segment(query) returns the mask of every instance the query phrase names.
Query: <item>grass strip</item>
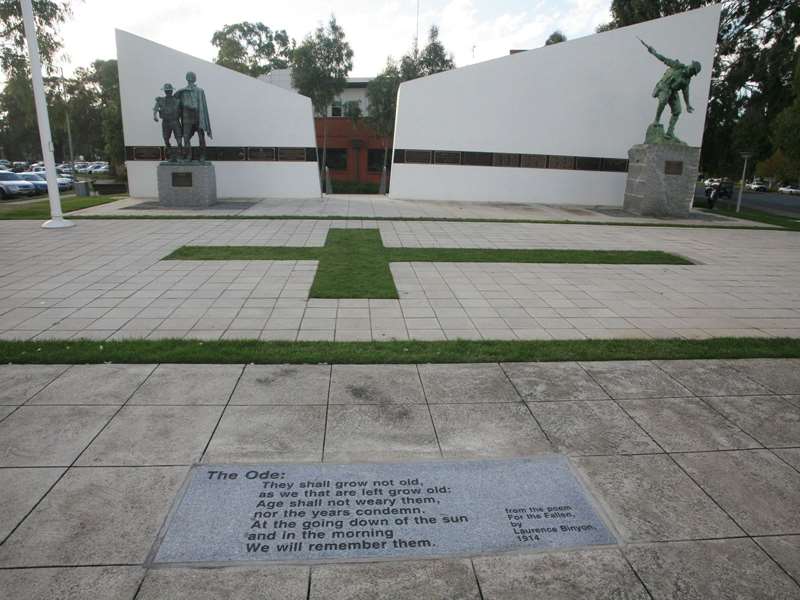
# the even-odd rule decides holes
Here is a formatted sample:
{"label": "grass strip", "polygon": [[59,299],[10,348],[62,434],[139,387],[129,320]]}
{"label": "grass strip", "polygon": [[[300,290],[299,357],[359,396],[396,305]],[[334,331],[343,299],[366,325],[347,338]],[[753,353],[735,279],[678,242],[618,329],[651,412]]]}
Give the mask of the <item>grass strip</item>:
{"label": "grass strip", "polygon": [[85,340],[45,341],[0,341],[0,362],[7,364],[96,364],[108,362],[119,363],[193,363],[316,364],[320,363],[349,364],[507,362],[699,359],[800,358],[800,338],[714,338],[705,340],[663,339],[508,341],[469,341],[315,342],[273,342],[250,340],[197,341],[193,340],[127,340],[98,342]]}
{"label": "grass strip", "polygon": [[695,201],[695,207],[703,210],[703,212],[710,214],[718,213],[723,215],[777,226],[794,231],[800,231],[800,215],[796,218],[773,214],[760,210],[752,208],[742,208],[738,214],[735,210],[735,204],[722,204],[717,202],[716,208],[712,210],[708,208],[707,202],[699,201]]}
{"label": "grass strip", "polygon": [[[45,199],[40,201],[24,204],[5,205],[0,205],[0,220],[37,220],[50,218],[50,211],[49,200]],[[91,197],[67,197],[61,199],[62,210],[65,214],[69,212],[100,205],[115,201],[119,199],[118,197],[106,196],[93,196]]]}
{"label": "grass strip", "polygon": [[333,228],[328,231],[325,246],[320,248],[249,246],[183,246],[167,256],[164,260],[318,260],[319,264],[310,292],[310,298],[350,298],[397,299],[398,294],[389,266],[391,262],[481,262],[516,263],[630,264],[687,265],[692,263],[683,257],[659,251],[540,249],[509,249],[409,248],[388,248],[383,245],[378,229],[341,229]]}

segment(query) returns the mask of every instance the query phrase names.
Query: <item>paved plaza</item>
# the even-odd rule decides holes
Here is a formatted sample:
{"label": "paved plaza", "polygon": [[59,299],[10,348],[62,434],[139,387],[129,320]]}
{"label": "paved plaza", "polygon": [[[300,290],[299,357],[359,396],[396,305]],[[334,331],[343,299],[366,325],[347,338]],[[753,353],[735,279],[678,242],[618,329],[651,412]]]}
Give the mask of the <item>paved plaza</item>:
{"label": "paved plaza", "polygon": [[[0,367],[0,588],[3,597],[21,600],[62,598],[104,600],[259,598],[278,600],[376,598],[386,599],[699,598],[800,599],[800,360],[699,361],[481,364],[477,365],[40,365]],[[148,567],[147,557],[192,463],[233,463],[310,462],[341,463],[475,459],[538,456],[549,453],[565,455],[606,516],[619,543],[551,552],[467,556],[447,559],[275,566],[240,563],[223,568]]]}
{"label": "paved plaza", "polygon": [[[702,338],[726,336],[797,337],[800,332],[800,236],[790,231],[517,223],[287,219],[188,219],[184,220],[86,220],[66,231],[44,231],[33,221],[0,221],[0,336],[4,339],[97,339],[156,338],[367,341],[372,340],[655,338]],[[614,250],[662,250],[683,256],[696,263],[688,266],[660,265],[515,264],[477,263],[391,263],[400,300],[308,299],[316,261],[162,261],[170,252],[184,245],[322,246],[330,227],[378,228],[385,246],[455,248],[560,248]]]}

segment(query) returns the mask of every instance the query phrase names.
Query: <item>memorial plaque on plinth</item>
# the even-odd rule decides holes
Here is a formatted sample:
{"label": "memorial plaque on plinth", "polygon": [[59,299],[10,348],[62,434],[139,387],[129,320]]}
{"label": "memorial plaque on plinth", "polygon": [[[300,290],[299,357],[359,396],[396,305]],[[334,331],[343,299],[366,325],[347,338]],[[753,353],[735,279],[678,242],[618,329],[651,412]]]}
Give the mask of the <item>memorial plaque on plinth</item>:
{"label": "memorial plaque on plinth", "polygon": [[233,561],[296,562],[468,555],[617,543],[588,494],[563,456],[547,455],[528,459],[377,464],[342,464],[196,465],[190,472],[188,482],[156,543],[149,562],[156,564],[185,563],[229,563]]}
{"label": "memorial plaque on plinth", "polygon": [[217,201],[216,180],[214,166],[210,163],[189,162],[179,163],[160,163],[157,168],[157,177],[159,200],[160,205],[164,207],[181,208],[206,208]]}
{"label": "memorial plaque on plinth", "polygon": [[700,148],[676,144],[638,144],[629,150],[628,172],[623,207],[626,211],[643,216],[685,218],[689,216],[694,197],[699,164]]}

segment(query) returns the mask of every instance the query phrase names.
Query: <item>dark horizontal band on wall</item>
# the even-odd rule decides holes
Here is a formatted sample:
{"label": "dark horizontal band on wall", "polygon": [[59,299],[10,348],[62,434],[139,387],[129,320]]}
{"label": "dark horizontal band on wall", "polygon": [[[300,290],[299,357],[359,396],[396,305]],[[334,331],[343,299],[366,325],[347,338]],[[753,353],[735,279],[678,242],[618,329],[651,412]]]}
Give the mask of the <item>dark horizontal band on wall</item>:
{"label": "dark horizontal band on wall", "polygon": [[526,168],[572,170],[589,171],[628,172],[628,160],[619,158],[509,153],[404,149],[395,149],[394,154],[394,164],[421,164]]}
{"label": "dark horizontal band on wall", "polygon": [[[244,161],[261,162],[317,162],[317,149],[302,147],[229,147],[207,146],[206,151],[206,159],[210,161],[227,161],[240,162]],[[126,146],[125,150],[126,160],[131,161],[161,161],[168,159],[165,147],[161,146]],[[199,147],[192,147],[192,159],[198,159],[200,152]]]}

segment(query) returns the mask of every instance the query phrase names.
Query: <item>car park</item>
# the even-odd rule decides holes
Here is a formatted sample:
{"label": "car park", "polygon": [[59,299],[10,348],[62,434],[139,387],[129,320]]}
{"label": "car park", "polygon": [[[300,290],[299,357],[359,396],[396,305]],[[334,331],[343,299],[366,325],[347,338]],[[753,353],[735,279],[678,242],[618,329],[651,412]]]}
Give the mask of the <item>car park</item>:
{"label": "car park", "polygon": [[779,193],[794,195],[800,195],[800,187],[793,185],[787,185],[781,187],[778,189]]}
{"label": "car park", "polygon": [[36,191],[35,187],[32,183],[20,178],[17,173],[2,171],[0,174],[0,199],[4,199],[24,195],[35,195]]}
{"label": "car park", "polygon": [[30,171],[32,172],[27,172],[19,173],[18,175],[20,178],[33,184],[37,193],[41,194],[43,193],[47,193],[48,189],[48,185],[46,179],[39,173]]}

